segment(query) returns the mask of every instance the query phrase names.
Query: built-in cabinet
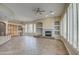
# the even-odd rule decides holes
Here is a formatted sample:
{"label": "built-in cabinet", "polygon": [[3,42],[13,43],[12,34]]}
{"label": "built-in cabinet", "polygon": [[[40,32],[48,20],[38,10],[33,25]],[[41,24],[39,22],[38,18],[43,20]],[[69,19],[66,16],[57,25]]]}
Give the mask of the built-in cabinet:
{"label": "built-in cabinet", "polygon": [[8,34],[12,36],[22,35],[23,29],[22,31],[22,26],[12,24],[8,24]]}
{"label": "built-in cabinet", "polygon": [[8,24],[8,34],[12,35],[10,36],[18,35],[17,30],[17,26],[16,25]]}
{"label": "built-in cabinet", "polygon": [[19,35],[21,35],[19,36],[23,35],[23,27],[21,26],[17,26],[18,30],[17,28],[18,34]]}
{"label": "built-in cabinet", "polygon": [[15,24],[6,22],[2,21],[4,22],[0,22],[0,36],[5,36],[9,35],[13,36],[22,35],[23,33],[23,29],[22,25],[18,24]]}

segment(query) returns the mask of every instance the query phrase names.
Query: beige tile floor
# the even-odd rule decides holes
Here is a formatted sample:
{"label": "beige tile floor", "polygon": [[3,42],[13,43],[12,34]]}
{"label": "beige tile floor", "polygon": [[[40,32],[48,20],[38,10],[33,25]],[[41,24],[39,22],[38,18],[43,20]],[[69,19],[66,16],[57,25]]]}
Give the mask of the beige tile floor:
{"label": "beige tile floor", "polygon": [[0,55],[67,55],[68,53],[65,47],[61,41],[54,39],[38,38],[37,38],[30,36],[22,36],[20,37],[15,37],[10,40],[4,44],[2,45],[0,45]]}

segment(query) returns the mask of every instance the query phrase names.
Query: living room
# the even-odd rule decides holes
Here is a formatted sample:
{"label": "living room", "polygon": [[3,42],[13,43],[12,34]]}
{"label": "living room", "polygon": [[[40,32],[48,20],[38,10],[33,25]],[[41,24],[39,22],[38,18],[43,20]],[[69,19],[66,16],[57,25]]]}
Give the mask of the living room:
{"label": "living room", "polygon": [[78,19],[78,15],[79,11],[78,12],[79,4],[73,3],[9,3],[11,4],[7,3],[1,3],[0,6],[0,46],[1,44],[0,49],[0,54],[3,55],[1,54],[8,55],[15,55],[13,54],[20,55],[77,55],[78,53],[79,48],[77,47],[79,47],[78,36],[78,21],[77,23]]}

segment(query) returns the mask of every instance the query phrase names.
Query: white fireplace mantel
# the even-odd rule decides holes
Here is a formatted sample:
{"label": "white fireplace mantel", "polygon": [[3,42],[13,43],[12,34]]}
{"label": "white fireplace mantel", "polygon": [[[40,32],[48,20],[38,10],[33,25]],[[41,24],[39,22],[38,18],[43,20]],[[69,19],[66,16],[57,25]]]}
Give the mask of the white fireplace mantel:
{"label": "white fireplace mantel", "polygon": [[54,29],[43,29],[42,35],[45,36],[45,31],[51,31],[52,32],[52,36],[50,37],[54,37]]}

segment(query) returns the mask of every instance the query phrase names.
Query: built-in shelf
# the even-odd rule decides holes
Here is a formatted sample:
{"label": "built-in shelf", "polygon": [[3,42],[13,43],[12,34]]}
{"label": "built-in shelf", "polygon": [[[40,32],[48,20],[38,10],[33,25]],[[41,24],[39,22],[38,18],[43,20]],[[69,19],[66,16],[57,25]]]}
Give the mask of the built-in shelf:
{"label": "built-in shelf", "polygon": [[20,34],[22,30],[21,28],[23,28],[21,26],[10,24],[8,24],[8,34],[10,34],[12,36],[20,35]]}
{"label": "built-in shelf", "polygon": [[59,37],[57,38],[59,38],[60,34],[60,21],[55,21],[55,32],[54,30],[55,38]]}
{"label": "built-in shelf", "polygon": [[56,25],[55,23],[55,26],[60,26],[60,24],[58,25],[59,24]]}
{"label": "built-in shelf", "polygon": [[42,27],[37,27],[37,29],[42,29]]}
{"label": "built-in shelf", "polygon": [[36,25],[36,32],[40,35],[38,36],[42,36],[43,27],[41,26],[43,26],[42,22],[37,22]]}

